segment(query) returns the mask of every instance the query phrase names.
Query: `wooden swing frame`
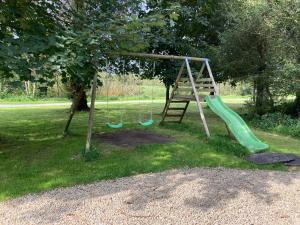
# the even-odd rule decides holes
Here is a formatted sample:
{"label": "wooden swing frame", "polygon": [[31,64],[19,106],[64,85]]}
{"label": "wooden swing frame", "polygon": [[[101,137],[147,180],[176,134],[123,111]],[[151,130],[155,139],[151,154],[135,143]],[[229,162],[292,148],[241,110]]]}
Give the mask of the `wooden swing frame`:
{"label": "wooden swing frame", "polygon": [[[202,78],[201,77],[206,67],[208,72],[210,84],[212,89],[215,95],[219,95],[219,89],[215,81],[207,58],[189,57],[185,56],[165,55],[156,54],[136,53],[121,52],[117,53],[111,53],[112,56],[128,56],[140,58],[159,59],[163,59],[176,60],[183,61],[182,65],[179,71],[171,96],[163,113],[162,123],[168,115],[168,109],[172,109],[170,106],[172,102],[186,102],[186,107],[182,108],[183,112],[180,116],[179,122],[181,122],[186,111],[190,101],[196,101],[197,106],[199,113],[201,119],[207,136],[209,139],[210,135],[209,129],[208,127],[198,93],[199,86],[197,86],[197,80]],[[88,126],[86,143],[85,150],[86,152],[90,151],[91,147],[91,141],[93,124],[95,105],[96,94],[97,84],[97,74],[95,74],[93,80],[91,95],[91,103],[88,121]],[[180,88],[179,83],[184,79],[188,79],[189,83],[192,87],[191,94],[188,99],[182,100],[176,100],[176,90]],[[198,75],[195,82],[190,65],[191,61],[197,62],[201,62],[202,66]],[[187,78],[183,78],[182,75],[185,68],[187,69],[188,76]],[[179,108],[172,108],[177,109]]]}

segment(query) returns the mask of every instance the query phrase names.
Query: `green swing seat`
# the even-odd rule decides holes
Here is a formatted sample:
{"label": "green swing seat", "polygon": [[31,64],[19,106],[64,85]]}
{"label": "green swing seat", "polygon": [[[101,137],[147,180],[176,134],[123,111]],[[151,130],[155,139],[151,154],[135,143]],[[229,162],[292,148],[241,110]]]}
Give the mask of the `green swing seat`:
{"label": "green swing seat", "polygon": [[118,129],[123,128],[123,123],[121,122],[118,124],[113,124],[108,122],[108,123],[105,124],[110,128],[114,129]]}
{"label": "green swing seat", "polygon": [[145,122],[140,121],[139,123],[140,125],[145,127],[150,126],[154,123],[154,120],[151,119]]}

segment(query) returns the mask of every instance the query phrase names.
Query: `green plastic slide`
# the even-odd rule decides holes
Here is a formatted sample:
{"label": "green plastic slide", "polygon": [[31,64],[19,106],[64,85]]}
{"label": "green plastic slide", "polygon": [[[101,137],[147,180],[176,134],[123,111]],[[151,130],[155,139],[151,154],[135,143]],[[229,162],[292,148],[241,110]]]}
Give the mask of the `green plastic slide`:
{"label": "green plastic slide", "polygon": [[223,102],[219,96],[206,96],[205,99],[208,105],[214,113],[216,113],[219,117],[223,119],[229,128],[232,133],[241,145],[245,147],[252,153],[254,153],[262,151],[268,148],[269,146],[258,139],[250,129],[242,118],[236,113],[223,103]]}

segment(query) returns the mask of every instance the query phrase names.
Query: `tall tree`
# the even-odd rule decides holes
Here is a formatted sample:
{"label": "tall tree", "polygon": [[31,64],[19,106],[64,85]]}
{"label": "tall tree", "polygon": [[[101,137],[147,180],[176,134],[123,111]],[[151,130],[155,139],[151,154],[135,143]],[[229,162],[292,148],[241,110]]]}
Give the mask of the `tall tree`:
{"label": "tall tree", "polygon": [[[2,76],[16,76],[16,79],[36,79],[33,75],[32,70],[36,71],[39,75],[39,81],[47,80],[48,81],[52,79],[54,73],[61,74],[63,83],[69,83],[77,95],[72,100],[77,109],[86,109],[86,100],[85,91],[89,86],[93,76],[104,64],[105,58],[109,57],[108,52],[124,50],[131,51],[137,51],[147,46],[146,34],[150,31],[150,27],[155,26],[162,26],[161,17],[157,14],[145,17],[139,17],[139,11],[144,10],[144,3],[136,0],[122,1],[114,0],[102,2],[95,0],[75,1],[75,8],[74,2],[57,0],[49,1],[32,1],[28,0],[12,1],[3,0],[1,3],[1,14],[0,18],[1,24],[1,51],[0,55],[2,63],[0,69]],[[28,7],[28,2],[33,3]]]}
{"label": "tall tree", "polygon": [[[60,7],[59,1],[56,6],[54,1],[29,1],[27,0],[13,1],[4,0],[0,2],[0,76],[20,80],[36,82],[49,82],[51,85],[52,74],[42,66],[47,62],[47,57],[55,52],[57,46],[54,39],[57,29],[62,27],[61,25],[58,8]],[[43,76],[37,76],[37,74],[43,74]]]}
{"label": "tall tree", "polygon": [[[286,95],[296,91],[289,84],[295,83],[296,74],[299,69],[299,55],[295,50],[291,51],[296,43],[294,38],[290,39],[291,29],[297,20],[296,17],[294,22],[289,22],[282,24],[286,15],[293,11],[289,5],[293,5],[299,11],[299,5],[295,0],[286,1],[248,0],[246,1],[227,1],[223,3],[224,12],[226,13],[226,29],[221,35],[221,45],[216,52],[219,54],[219,68],[224,80],[229,79],[236,81],[242,81],[247,80],[252,82],[254,87],[254,101],[256,113],[261,114],[273,110],[279,96]],[[291,13],[295,16],[298,14]]]}
{"label": "tall tree", "polygon": [[[208,44],[213,45],[218,44],[218,38],[219,30],[215,29],[217,27],[221,29],[221,21],[220,17],[216,17],[218,8],[218,1],[210,0],[199,1],[195,0],[188,1],[180,0],[172,1],[168,0],[158,1],[153,1],[149,0],[147,5],[150,9],[144,13],[150,14],[155,13],[156,9],[161,9],[166,23],[164,29],[155,29],[151,32],[155,33],[157,38],[152,39],[148,51],[155,53],[163,54],[186,55],[198,56],[202,57],[205,56],[205,50]],[[165,84],[166,90],[166,100],[168,100],[170,88],[175,82],[180,65],[178,62],[167,60],[157,62],[157,71],[156,76]]]}
{"label": "tall tree", "polygon": [[276,46],[273,50],[272,54],[274,55],[273,59],[274,63],[272,64],[275,72],[275,77],[274,81],[272,85],[272,89],[280,96],[295,95],[296,97],[294,102],[291,108],[287,113],[300,117],[300,2],[295,0],[291,0],[287,1],[279,1],[278,4],[274,5],[275,8],[274,13],[275,18],[277,18],[274,24],[275,30],[279,31],[275,35],[275,42]]}

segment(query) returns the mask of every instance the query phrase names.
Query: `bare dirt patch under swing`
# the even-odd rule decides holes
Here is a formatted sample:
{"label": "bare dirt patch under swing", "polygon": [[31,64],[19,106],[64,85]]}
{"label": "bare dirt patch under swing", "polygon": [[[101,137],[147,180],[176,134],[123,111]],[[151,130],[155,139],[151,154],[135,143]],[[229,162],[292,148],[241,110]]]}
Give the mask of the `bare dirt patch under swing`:
{"label": "bare dirt patch under swing", "polygon": [[142,130],[123,130],[118,132],[112,133],[106,133],[94,134],[94,138],[101,142],[110,144],[125,148],[134,148],[139,145],[144,144],[161,144],[170,143],[175,141],[175,138],[173,137],[168,136]]}

